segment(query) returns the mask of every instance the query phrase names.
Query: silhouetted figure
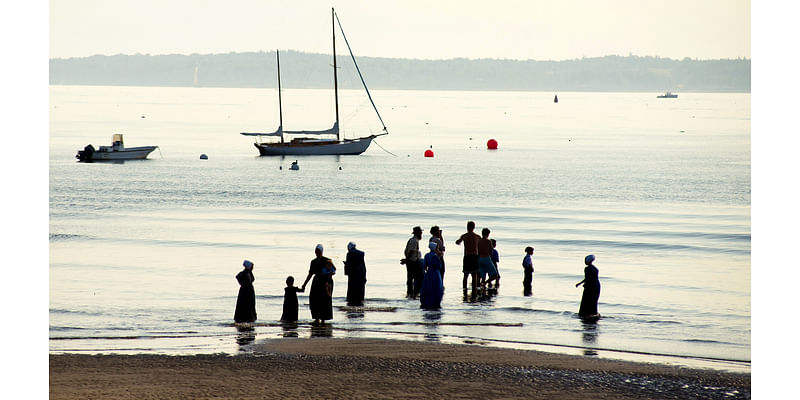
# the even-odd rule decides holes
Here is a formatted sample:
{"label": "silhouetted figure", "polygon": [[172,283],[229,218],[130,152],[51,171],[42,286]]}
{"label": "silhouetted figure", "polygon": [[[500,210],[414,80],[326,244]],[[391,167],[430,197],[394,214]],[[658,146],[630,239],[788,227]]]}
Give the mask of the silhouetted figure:
{"label": "silhouetted figure", "polygon": [[[499,288],[499,281],[500,277],[499,270],[499,254],[497,250],[496,249],[496,240],[494,239],[490,239],[492,244],[492,251],[491,258],[496,270],[497,270],[497,278],[495,281],[495,287]],[[489,285],[489,288],[491,288],[491,285]]]}
{"label": "silhouetted figure", "polygon": [[333,279],[332,277],[335,273],[335,268],[329,258],[323,256],[323,248],[322,244],[317,244],[315,248],[316,258],[311,261],[308,275],[304,282],[301,289],[304,290],[309,280],[313,277],[311,288],[309,292],[309,307],[315,325],[333,318],[332,305]]}
{"label": "silhouetted figure", "polygon": [[532,281],[533,277],[534,267],[532,260],[532,256],[534,252],[534,248],[529,246],[524,249],[526,254],[523,259],[522,264],[524,272],[523,287],[523,291],[525,296],[530,296],[532,293]]}
{"label": "silhouetted figure", "polygon": [[491,258],[493,249],[491,241],[489,238],[490,230],[487,228],[482,228],[482,237],[478,242],[479,264],[479,272],[482,277],[487,276],[484,281],[482,278],[481,285],[485,287],[488,283],[490,286],[492,281],[497,279],[499,275],[498,274],[494,263]]}
{"label": "silhouetted figure", "polygon": [[583,284],[584,288],[578,315],[583,318],[589,317],[593,317],[598,315],[597,305],[600,293],[599,270],[592,264],[596,258],[594,255],[589,255],[584,258],[586,266],[584,269],[585,278],[575,286],[577,287]]}
{"label": "silhouetted figure", "polygon": [[237,299],[234,319],[236,323],[247,323],[254,322],[257,318],[255,303],[255,294],[253,284],[255,278],[252,272],[254,265],[251,261],[245,260],[243,263],[244,269],[235,276],[240,286]]}
{"label": "silhouetted figure", "polygon": [[436,254],[437,244],[430,241],[429,246],[430,252],[425,255],[424,260],[424,264],[425,272],[420,294],[420,299],[421,307],[425,309],[436,309],[440,308],[444,290],[440,271],[441,261],[438,255]]}
{"label": "silhouetted figure", "polygon": [[401,264],[405,264],[407,273],[407,294],[409,297],[416,298],[419,294],[423,276],[421,254],[419,250],[419,241],[422,237],[422,232],[421,227],[417,226],[412,229],[412,236],[407,242],[404,252],[405,259],[401,260]]}
{"label": "silhouetted figure", "polygon": [[470,275],[472,278],[472,286],[473,292],[477,289],[479,277],[479,266],[478,243],[481,237],[474,232],[475,224],[473,221],[468,221],[467,226],[467,232],[461,235],[461,237],[455,242],[458,246],[464,241],[463,275],[462,286],[466,291],[467,287],[467,280]]}
{"label": "silhouetted figure", "polygon": [[345,267],[344,272],[348,276],[347,303],[348,306],[362,306],[364,301],[365,293],[366,273],[366,268],[364,260],[365,253],[357,249],[355,243],[351,241],[347,244],[348,252],[344,263]]}
{"label": "silhouetted figure", "polygon": [[294,278],[290,275],[286,280],[285,295],[284,293],[283,311],[280,320],[284,322],[296,322],[298,319],[298,305],[297,292],[304,292],[304,288],[298,288],[294,286]]}
{"label": "silhouetted figure", "polygon": [[438,248],[434,251],[440,259],[441,265],[440,271],[443,281],[445,273],[445,265],[444,256],[445,248],[444,241],[442,235],[442,230],[438,226],[434,226],[430,228],[431,237],[429,239],[429,243],[436,243]]}

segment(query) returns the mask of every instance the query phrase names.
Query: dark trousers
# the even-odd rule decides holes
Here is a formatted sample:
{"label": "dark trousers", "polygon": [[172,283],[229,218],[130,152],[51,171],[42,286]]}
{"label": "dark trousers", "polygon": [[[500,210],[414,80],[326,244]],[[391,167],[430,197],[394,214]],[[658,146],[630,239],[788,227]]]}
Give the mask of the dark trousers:
{"label": "dark trousers", "polygon": [[419,295],[421,289],[423,276],[422,265],[419,260],[415,261],[406,260],[407,278],[407,294],[411,296],[415,296]]}
{"label": "dark trousers", "polygon": [[525,294],[529,294],[532,293],[532,281],[533,269],[531,268],[525,268],[524,271],[523,289]]}

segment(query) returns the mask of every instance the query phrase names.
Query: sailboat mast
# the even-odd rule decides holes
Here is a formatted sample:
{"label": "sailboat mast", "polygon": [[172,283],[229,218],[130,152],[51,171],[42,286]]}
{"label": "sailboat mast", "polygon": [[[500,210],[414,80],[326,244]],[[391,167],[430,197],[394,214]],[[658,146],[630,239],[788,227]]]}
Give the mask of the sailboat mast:
{"label": "sailboat mast", "polygon": [[281,143],[284,143],[284,138],[282,126],[282,112],[281,89],[280,68],[279,51],[280,50],[276,50],[277,72],[278,97],[279,103],[279,127],[281,135]]}
{"label": "sailboat mast", "polygon": [[341,140],[339,130],[339,116],[338,93],[338,79],[337,74],[336,51],[335,28],[335,12],[333,7],[332,9],[332,27],[333,49],[333,58],[334,80],[335,111],[336,116],[337,140]]}

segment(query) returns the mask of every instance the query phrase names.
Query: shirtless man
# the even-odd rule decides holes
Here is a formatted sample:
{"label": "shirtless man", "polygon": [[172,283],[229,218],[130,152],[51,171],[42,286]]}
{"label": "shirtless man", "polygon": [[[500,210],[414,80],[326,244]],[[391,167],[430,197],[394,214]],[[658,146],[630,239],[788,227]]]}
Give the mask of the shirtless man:
{"label": "shirtless man", "polygon": [[459,245],[464,241],[463,274],[462,286],[465,291],[467,288],[467,282],[468,276],[472,276],[472,288],[474,292],[477,289],[479,276],[479,265],[478,242],[481,238],[478,234],[474,233],[475,224],[472,220],[467,223],[467,232],[462,235],[455,243]]}

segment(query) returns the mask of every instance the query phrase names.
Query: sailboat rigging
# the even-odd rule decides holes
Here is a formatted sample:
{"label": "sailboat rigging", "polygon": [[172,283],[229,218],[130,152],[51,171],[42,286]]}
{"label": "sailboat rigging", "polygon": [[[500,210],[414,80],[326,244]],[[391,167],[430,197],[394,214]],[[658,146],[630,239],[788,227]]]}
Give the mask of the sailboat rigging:
{"label": "sailboat rigging", "polygon": [[[389,134],[387,129],[370,94],[339,20],[332,7],[333,68],[334,84],[335,121],[330,129],[318,131],[302,130],[284,130],[282,116],[280,68],[279,51],[276,52],[278,91],[279,125],[275,132],[257,133],[241,132],[241,135],[259,137],[254,144],[261,156],[272,155],[357,155],[363,153],[376,137]],[[382,133],[351,139],[342,138],[340,134],[339,121],[338,80],[336,50],[336,27],[337,23],[367,95],[383,127]],[[264,136],[269,137],[280,137],[280,141],[262,141]],[[314,138],[304,137],[309,136],[335,136],[335,138]],[[286,135],[306,135],[302,137],[295,137],[287,141]]]}

